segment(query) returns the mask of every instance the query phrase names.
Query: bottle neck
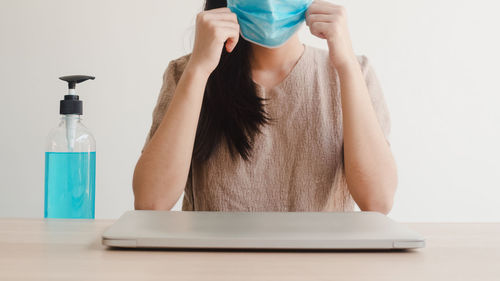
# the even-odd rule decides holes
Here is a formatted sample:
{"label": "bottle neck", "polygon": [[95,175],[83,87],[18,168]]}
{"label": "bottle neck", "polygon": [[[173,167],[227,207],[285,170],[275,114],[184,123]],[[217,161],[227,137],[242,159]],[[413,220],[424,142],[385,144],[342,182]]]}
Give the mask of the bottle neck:
{"label": "bottle neck", "polygon": [[66,115],[60,115],[61,117],[61,121],[76,121],[78,122],[82,120],[81,115],[73,114],[68,114]]}

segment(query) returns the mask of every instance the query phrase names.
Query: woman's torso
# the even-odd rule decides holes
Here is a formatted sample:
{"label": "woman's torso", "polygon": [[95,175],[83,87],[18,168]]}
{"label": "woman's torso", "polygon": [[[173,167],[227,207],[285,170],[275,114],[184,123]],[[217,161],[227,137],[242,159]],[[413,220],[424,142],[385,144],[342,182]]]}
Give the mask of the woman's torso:
{"label": "woman's torso", "polygon": [[[343,142],[340,91],[336,72],[329,64],[328,51],[309,46],[306,47],[303,54],[289,74],[280,84],[268,90],[257,84],[257,95],[270,100],[265,102],[265,110],[274,121],[261,128],[262,133],[256,136],[250,160],[246,162],[239,156],[233,161],[224,142],[220,144],[206,163],[192,162],[183,200],[183,210],[211,211],[339,211],[352,210],[354,203],[348,191],[343,168]],[[188,58],[184,57],[177,60],[179,64],[177,68],[182,72],[182,66]]]}

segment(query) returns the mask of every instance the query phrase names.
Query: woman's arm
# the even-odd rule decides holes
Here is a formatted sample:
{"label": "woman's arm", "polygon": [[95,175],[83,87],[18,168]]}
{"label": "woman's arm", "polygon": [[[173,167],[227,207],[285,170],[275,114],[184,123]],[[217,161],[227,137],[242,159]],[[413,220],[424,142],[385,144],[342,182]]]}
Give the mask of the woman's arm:
{"label": "woman's arm", "polygon": [[195,66],[187,66],[184,71],[178,83],[172,100],[158,128],[145,147],[141,156],[138,161],[134,172],[133,183],[136,209],[171,209],[182,194],[187,178],[190,166],[195,134],[203,97],[204,88],[208,77]]}
{"label": "woman's arm", "polygon": [[359,62],[353,52],[347,26],[346,12],[343,7],[324,1],[317,0],[312,3],[307,12],[306,17],[307,24],[310,28],[312,34],[327,40],[331,62],[336,69],[340,80],[343,121],[344,143],[344,159],[346,178],[351,195],[361,209],[367,211],[376,211],[386,214],[391,210],[397,183],[397,173],[394,158],[376,116]]}
{"label": "woman's arm", "polygon": [[141,156],[138,161],[134,172],[133,185],[136,209],[143,209],[168,210],[172,208],[183,192],[189,172],[196,131],[205,88],[209,76],[218,64],[222,49],[224,45],[229,52],[233,50],[237,43],[239,35],[239,27],[237,23],[236,15],[226,8],[221,8],[202,12],[197,15],[196,34],[194,48],[190,58],[176,87],[174,95],[159,126],[145,147]]}
{"label": "woman's arm", "polygon": [[361,209],[376,211],[386,214],[391,210],[397,185],[397,173],[394,159],[376,116],[360,66],[357,60],[337,69],[341,87],[341,94],[343,118],[344,150],[344,160],[346,177],[351,195]]}

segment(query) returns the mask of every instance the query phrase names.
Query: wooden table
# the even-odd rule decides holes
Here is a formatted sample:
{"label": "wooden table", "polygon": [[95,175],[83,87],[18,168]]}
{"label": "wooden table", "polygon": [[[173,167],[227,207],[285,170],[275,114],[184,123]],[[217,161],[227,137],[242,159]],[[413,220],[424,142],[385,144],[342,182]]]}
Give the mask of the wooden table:
{"label": "wooden table", "polygon": [[480,280],[500,280],[500,223],[429,223],[407,224],[413,229],[426,236],[427,248],[412,251],[344,252],[268,252],[256,251],[181,251],[111,250],[101,245],[100,234],[114,221],[106,220],[54,220],[32,219],[0,219],[0,280],[195,280],[396,280],[400,281],[413,280]]}

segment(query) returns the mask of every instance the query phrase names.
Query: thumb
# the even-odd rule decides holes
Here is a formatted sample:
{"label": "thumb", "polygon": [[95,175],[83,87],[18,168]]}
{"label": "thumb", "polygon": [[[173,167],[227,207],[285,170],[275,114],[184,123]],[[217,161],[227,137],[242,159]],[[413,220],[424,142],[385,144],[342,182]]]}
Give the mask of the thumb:
{"label": "thumb", "polygon": [[225,45],[226,49],[227,52],[231,53],[233,51],[237,44],[237,40],[233,39],[234,38],[230,38],[226,41]]}

